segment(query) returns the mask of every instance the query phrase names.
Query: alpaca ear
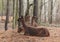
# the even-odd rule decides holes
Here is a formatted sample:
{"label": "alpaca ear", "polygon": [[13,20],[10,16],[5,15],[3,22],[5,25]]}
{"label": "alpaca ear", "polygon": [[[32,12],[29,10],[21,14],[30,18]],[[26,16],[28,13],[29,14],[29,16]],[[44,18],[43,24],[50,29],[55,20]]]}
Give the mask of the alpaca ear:
{"label": "alpaca ear", "polygon": [[21,16],[18,18],[21,19]]}
{"label": "alpaca ear", "polygon": [[16,20],[19,21],[21,20],[19,19],[23,19],[23,16],[21,16]]}
{"label": "alpaca ear", "polygon": [[35,15],[34,18],[38,19]]}
{"label": "alpaca ear", "polygon": [[23,17],[24,16],[20,16],[19,19],[22,19]]}
{"label": "alpaca ear", "polygon": [[36,18],[36,16],[33,16],[33,18]]}
{"label": "alpaca ear", "polygon": [[23,16],[20,17],[23,19]]}
{"label": "alpaca ear", "polygon": [[20,17],[16,20],[19,21],[20,21],[21,17]]}
{"label": "alpaca ear", "polygon": [[16,20],[19,21],[19,18]]}

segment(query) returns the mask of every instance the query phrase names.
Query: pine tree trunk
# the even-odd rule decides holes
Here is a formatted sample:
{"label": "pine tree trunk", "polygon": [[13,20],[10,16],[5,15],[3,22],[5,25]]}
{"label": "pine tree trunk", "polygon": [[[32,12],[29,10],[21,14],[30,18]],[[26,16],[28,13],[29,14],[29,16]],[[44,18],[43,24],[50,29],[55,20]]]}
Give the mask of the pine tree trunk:
{"label": "pine tree trunk", "polygon": [[53,0],[51,0],[49,1],[49,5],[48,16],[50,18],[48,18],[50,25],[52,22],[52,16],[53,4]]}
{"label": "pine tree trunk", "polygon": [[7,30],[8,29],[7,24],[8,26],[9,16],[9,0],[7,0],[7,4],[6,11],[6,17],[5,26],[5,30]]}
{"label": "pine tree trunk", "polygon": [[[20,18],[23,14],[23,0],[19,0],[19,16]],[[20,33],[21,29],[22,31],[20,21],[18,21],[18,33]]]}
{"label": "pine tree trunk", "polygon": [[42,8],[42,0],[40,0],[40,9],[39,20],[39,24],[41,24],[41,20]]}
{"label": "pine tree trunk", "polygon": [[1,19],[3,22],[3,11],[4,5],[3,0],[2,1],[2,12]]}
{"label": "pine tree trunk", "polygon": [[[46,22],[46,3],[45,5],[44,3],[44,20],[45,24]],[[44,2],[45,3],[45,1],[45,0],[44,1]]]}
{"label": "pine tree trunk", "polygon": [[38,23],[38,0],[34,0],[34,7],[33,12],[33,16],[36,16],[37,18],[35,21]]}
{"label": "pine tree trunk", "polygon": [[15,12],[14,14],[15,6],[15,0],[13,0],[13,22],[12,27],[14,30],[15,26]]}
{"label": "pine tree trunk", "polygon": [[26,14],[30,15],[29,14],[29,0],[27,0],[27,5]]}

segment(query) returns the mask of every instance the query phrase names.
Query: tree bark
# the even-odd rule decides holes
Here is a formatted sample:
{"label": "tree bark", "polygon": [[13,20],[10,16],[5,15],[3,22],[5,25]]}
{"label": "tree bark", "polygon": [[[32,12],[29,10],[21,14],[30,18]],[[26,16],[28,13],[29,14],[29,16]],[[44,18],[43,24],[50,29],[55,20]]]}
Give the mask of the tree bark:
{"label": "tree bark", "polygon": [[15,0],[13,0],[13,22],[12,27],[14,30],[15,26],[15,12],[14,14],[15,6]]}
{"label": "tree bark", "polygon": [[1,19],[3,22],[3,11],[4,5],[3,0],[2,1],[2,12]]}
{"label": "tree bark", "polygon": [[35,20],[38,24],[38,0],[34,0],[34,7],[33,12],[33,16],[36,16],[37,19]]}
{"label": "tree bark", "polygon": [[[45,5],[44,3],[44,20],[45,24],[46,22],[46,3]],[[44,2],[45,3],[45,1],[45,0],[44,1]]]}
{"label": "tree bark", "polygon": [[7,26],[9,21],[9,0],[7,0],[7,4],[6,13],[6,17],[5,26],[5,30],[9,29],[8,28]]}
{"label": "tree bark", "polygon": [[49,3],[49,4],[48,8],[49,6],[48,14],[48,18],[49,16],[48,20],[51,25],[52,21],[52,17],[53,5],[53,0],[50,0]]}
{"label": "tree bark", "polygon": [[[19,16],[20,18],[23,14],[23,0],[19,0]],[[19,20],[18,22],[18,32],[19,34],[22,29],[21,28],[21,24]]]}

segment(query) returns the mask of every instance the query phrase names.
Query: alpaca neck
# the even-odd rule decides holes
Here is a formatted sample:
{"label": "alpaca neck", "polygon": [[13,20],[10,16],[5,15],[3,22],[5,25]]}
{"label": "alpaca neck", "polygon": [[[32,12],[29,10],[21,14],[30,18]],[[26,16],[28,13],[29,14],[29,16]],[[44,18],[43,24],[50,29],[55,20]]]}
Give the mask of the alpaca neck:
{"label": "alpaca neck", "polygon": [[22,22],[23,27],[26,28],[26,25],[24,19]]}
{"label": "alpaca neck", "polygon": [[31,25],[33,25],[33,21],[34,21],[32,17]]}

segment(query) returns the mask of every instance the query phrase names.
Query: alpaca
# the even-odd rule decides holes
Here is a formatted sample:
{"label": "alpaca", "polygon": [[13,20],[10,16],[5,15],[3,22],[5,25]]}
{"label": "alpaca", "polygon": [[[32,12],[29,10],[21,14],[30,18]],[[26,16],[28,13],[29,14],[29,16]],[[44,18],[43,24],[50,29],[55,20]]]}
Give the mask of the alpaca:
{"label": "alpaca", "polygon": [[18,31],[17,32],[19,33],[23,30],[21,24],[22,23],[18,21]]}
{"label": "alpaca", "polygon": [[[30,19],[30,17],[27,13],[25,16],[25,23],[27,23],[29,25],[36,27],[38,26],[35,20],[37,19],[36,16],[33,16],[32,19]],[[31,22],[29,21],[31,20]]]}
{"label": "alpaca", "polygon": [[[27,14],[26,14],[24,19],[26,24],[36,27],[37,27],[37,23],[35,22],[36,18],[35,16],[32,17],[31,22],[30,24],[30,16]],[[21,28],[24,28],[22,27],[18,29],[19,34],[21,31],[23,31],[25,30]]]}
{"label": "alpaca", "polygon": [[30,25],[30,17],[31,16],[27,15],[25,17],[25,22]]}
{"label": "alpaca", "polygon": [[31,22],[31,26],[37,27],[38,26],[35,20],[37,19],[36,16],[33,16]]}
{"label": "alpaca", "polygon": [[49,31],[45,28],[39,28],[27,25],[25,23],[23,16],[22,16],[17,20],[21,22],[23,26],[25,31],[24,35],[33,36],[45,37],[49,37],[50,36]]}
{"label": "alpaca", "polygon": [[[27,24],[31,25],[30,20],[30,16],[27,14],[26,14],[24,19],[26,24]],[[20,29],[19,27],[17,32],[19,32],[17,33],[24,32],[23,26],[21,26]],[[19,23],[20,21],[17,22]],[[22,23],[20,23],[20,24],[21,24]]]}

